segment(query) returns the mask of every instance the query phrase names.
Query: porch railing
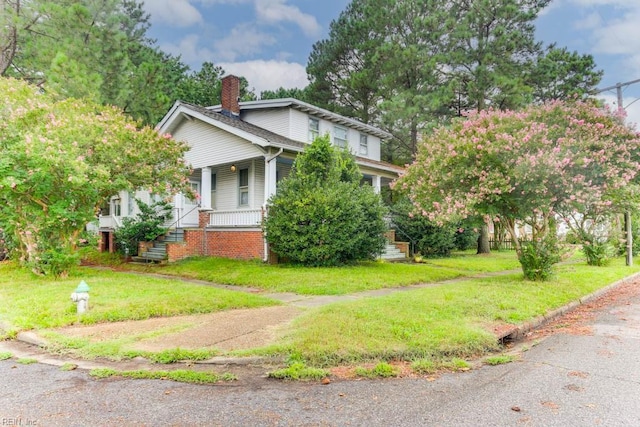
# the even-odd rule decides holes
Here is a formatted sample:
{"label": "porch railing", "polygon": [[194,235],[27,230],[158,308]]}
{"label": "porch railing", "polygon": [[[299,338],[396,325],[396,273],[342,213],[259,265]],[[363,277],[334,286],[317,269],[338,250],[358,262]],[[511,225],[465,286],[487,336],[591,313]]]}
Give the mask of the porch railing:
{"label": "porch railing", "polygon": [[210,213],[209,226],[214,227],[256,227],[260,225],[262,221],[262,209],[255,209],[253,210],[244,210],[222,211],[215,211]]}
{"label": "porch railing", "polygon": [[105,228],[116,229],[122,226],[121,220],[117,217],[113,215],[105,215],[103,216],[101,215],[98,220],[100,229],[101,228]]}

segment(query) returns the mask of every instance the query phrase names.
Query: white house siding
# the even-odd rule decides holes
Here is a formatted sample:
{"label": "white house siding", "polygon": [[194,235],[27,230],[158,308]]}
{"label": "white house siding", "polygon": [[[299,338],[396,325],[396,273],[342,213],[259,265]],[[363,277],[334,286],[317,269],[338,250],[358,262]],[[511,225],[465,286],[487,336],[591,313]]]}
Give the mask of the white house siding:
{"label": "white house siding", "polygon": [[247,141],[232,134],[209,125],[198,120],[194,119],[195,120],[185,121],[175,130],[173,135],[174,139],[182,141],[187,141],[191,148],[185,155],[185,160],[192,165],[193,168],[199,168],[221,164],[230,163],[253,157],[261,156],[262,152],[259,148]]}
{"label": "white house siding", "polygon": [[[289,109],[290,115],[290,138],[302,142],[309,142],[309,118],[310,116],[306,113],[291,108]],[[321,135],[326,133],[322,131],[322,123],[319,124],[321,128],[320,133]]]}
{"label": "white house siding", "polygon": [[280,135],[294,139],[298,138],[291,138],[290,125],[289,108],[279,108],[281,109],[258,110],[250,110],[242,112],[242,119],[250,123]]}
{"label": "white house siding", "polygon": [[[234,163],[236,167],[236,172],[231,172],[229,165],[212,168],[212,173],[216,173],[217,185],[215,196],[215,211],[229,211],[241,209],[258,209],[263,205],[264,199],[264,157]],[[249,206],[239,206],[239,176],[238,171],[245,168],[249,168]]]}

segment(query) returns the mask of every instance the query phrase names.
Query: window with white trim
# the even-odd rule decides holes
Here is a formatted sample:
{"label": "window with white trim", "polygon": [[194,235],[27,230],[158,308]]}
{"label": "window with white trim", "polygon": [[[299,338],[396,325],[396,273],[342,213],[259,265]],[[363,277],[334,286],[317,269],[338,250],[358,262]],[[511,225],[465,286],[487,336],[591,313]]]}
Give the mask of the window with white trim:
{"label": "window with white trim", "polygon": [[239,206],[249,206],[249,168],[239,169],[238,177],[239,195]]}
{"label": "window with white trim", "polygon": [[359,150],[359,154],[366,155],[368,155],[368,138],[366,134],[360,134]]}
{"label": "window with white trim", "polygon": [[347,129],[339,126],[334,126],[334,145],[343,148],[347,147]]}
{"label": "window with white trim", "polygon": [[319,119],[311,117],[309,117],[309,131],[308,136],[309,142],[313,142],[319,135]]}

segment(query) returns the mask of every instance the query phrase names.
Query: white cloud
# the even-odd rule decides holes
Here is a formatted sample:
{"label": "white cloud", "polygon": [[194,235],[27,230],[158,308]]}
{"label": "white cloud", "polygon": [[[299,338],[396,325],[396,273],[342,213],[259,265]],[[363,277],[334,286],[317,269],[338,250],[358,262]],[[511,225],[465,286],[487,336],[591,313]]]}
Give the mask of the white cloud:
{"label": "white cloud", "polygon": [[259,22],[274,24],[281,22],[291,22],[299,26],[302,31],[309,37],[317,37],[321,34],[322,29],[314,16],[302,12],[298,7],[286,4],[287,0],[255,0],[255,4],[256,12]]}
{"label": "white cloud", "polygon": [[165,52],[181,57],[182,61],[189,64],[201,63],[205,61],[212,61],[214,57],[214,52],[206,48],[198,47],[200,38],[197,34],[189,34],[180,40],[177,44],[171,43],[164,43],[159,46]]}
{"label": "white cloud", "polygon": [[216,54],[216,58],[223,61],[234,61],[239,57],[255,54],[260,52],[264,46],[270,46],[276,43],[276,38],[269,34],[259,31],[255,26],[248,23],[243,23],[233,28],[227,36],[214,42]]}
{"label": "white cloud", "polygon": [[586,17],[582,19],[575,22],[573,27],[579,30],[587,30],[596,29],[602,25],[602,19],[599,13],[595,12],[590,14]]}
{"label": "white cloud", "polygon": [[288,88],[303,88],[308,85],[308,81],[305,66],[299,63],[271,60],[253,60],[244,62],[224,63],[218,64],[228,73],[245,77],[248,81],[250,87],[254,88],[257,95],[266,90],[275,90],[281,87]]}
{"label": "white cloud", "polygon": [[189,0],[152,0],[144,2],[144,8],[151,16],[154,21],[159,21],[174,27],[187,27],[195,24],[199,24],[203,22],[202,14],[191,4]]}

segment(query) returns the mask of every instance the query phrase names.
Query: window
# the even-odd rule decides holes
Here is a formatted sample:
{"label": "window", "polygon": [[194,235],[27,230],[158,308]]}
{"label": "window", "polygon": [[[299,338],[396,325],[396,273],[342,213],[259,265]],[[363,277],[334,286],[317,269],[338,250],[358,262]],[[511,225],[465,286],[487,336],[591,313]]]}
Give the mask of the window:
{"label": "window", "polygon": [[309,142],[313,142],[319,135],[319,120],[315,118],[309,117],[309,135],[308,133]]}
{"label": "window", "polygon": [[239,190],[239,206],[249,206],[249,168],[239,170],[238,178]]}
{"label": "window", "polygon": [[368,140],[367,135],[363,134],[360,134],[360,136],[359,153],[363,155],[368,155]]}
{"label": "window", "polygon": [[216,173],[212,173],[211,176],[211,208],[215,209],[216,203],[216,199],[217,181],[217,177]]}
{"label": "window", "polygon": [[195,195],[195,199],[191,199],[191,198],[188,199],[191,204],[199,204],[200,200],[200,183],[196,181],[190,181],[190,183],[189,184]]}
{"label": "window", "polygon": [[113,204],[113,210],[114,216],[119,217],[121,216],[121,200],[118,196],[118,198],[115,198],[112,200]]}
{"label": "window", "polygon": [[347,129],[335,125],[334,130],[334,144],[339,147],[343,148],[347,147]]}

